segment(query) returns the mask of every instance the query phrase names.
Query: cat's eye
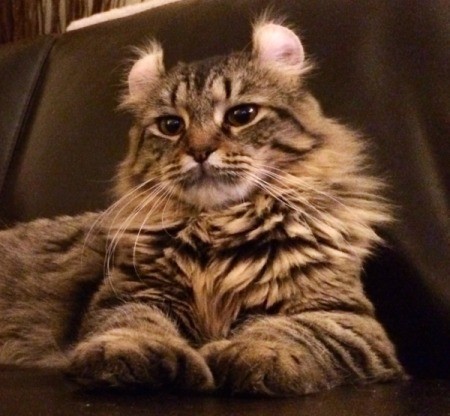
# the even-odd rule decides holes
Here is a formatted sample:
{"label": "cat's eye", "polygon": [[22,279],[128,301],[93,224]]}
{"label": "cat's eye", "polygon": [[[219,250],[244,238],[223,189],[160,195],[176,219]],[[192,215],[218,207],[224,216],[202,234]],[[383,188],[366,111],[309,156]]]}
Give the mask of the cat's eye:
{"label": "cat's eye", "polygon": [[244,104],[231,108],[225,115],[225,120],[228,124],[232,126],[237,127],[243,126],[253,121],[258,113],[258,106],[254,104]]}
{"label": "cat's eye", "polygon": [[182,118],[177,116],[162,116],[157,119],[157,124],[158,128],[162,134],[169,136],[175,136],[179,135],[183,131],[185,126],[184,122]]}

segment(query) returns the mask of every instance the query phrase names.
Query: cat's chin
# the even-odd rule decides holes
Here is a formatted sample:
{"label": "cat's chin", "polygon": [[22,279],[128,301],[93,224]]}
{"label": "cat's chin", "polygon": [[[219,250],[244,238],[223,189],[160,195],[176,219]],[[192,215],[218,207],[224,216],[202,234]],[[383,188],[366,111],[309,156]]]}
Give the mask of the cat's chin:
{"label": "cat's chin", "polygon": [[184,202],[201,210],[210,210],[220,208],[224,208],[247,201],[253,189],[252,183],[228,184],[215,182],[215,183],[206,181],[182,190],[179,194],[179,198]]}

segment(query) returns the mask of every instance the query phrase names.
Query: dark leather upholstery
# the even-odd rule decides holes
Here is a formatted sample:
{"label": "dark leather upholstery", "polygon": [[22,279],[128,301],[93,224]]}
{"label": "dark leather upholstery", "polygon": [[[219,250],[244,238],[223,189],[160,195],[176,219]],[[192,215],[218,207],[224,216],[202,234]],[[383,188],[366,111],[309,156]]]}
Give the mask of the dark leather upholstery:
{"label": "dark leather upholstery", "polygon": [[397,206],[397,223],[385,232],[390,246],[379,251],[366,267],[365,284],[381,318],[398,347],[402,362],[414,376],[450,378],[450,229],[449,225],[450,163],[450,9],[447,1],[390,0],[276,0],[186,0],[133,16],[53,38],[42,38],[30,44],[16,45],[0,49],[0,183],[2,172],[8,173],[0,193],[0,221],[7,223],[39,217],[75,213],[105,207],[109,202],[108,190],[115,166],[125,152],[129,117],[114,110],[131,46],[141,44],[152,35],[164,43],[166,67],[180,60],[189,61],[248,47],[251,32],[249,20],[269,5],[300,29],[306,49],[319,67],[308,81],[328,114],[349,123],[372,138],[372,149],[377,168],[391,183],[391,198]]}
{"label": "dark leather upholstery", "polygon": [[0,49],[0,106],[1,110],[0,135],[0,191],[2,188],[13,156],[22,136],[23,131],[26,127],[36,94],[35,94],[41,78],[42,70],[55,39],[42,37],[35,42],[17,45],[9,45]]}

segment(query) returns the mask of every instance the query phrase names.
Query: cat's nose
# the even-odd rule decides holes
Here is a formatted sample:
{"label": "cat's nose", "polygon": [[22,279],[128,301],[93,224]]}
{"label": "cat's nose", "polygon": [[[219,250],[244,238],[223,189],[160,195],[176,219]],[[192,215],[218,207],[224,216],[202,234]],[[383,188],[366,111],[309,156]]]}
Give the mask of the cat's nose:
{"label": "cat's nose", "polygon": [[205,162],[209,157],[217,148],[212,146],[208,146],[210,147],[202,148],[195,148],[189,147],[191,148],[186,149],[186,153],[192,157],[197,163],[201,164]]}
{"label": "cat's nose", "polygon": [[212,153],[218,149],[220,145],[220,140],[215,131],[202,126],[192,125],[186,133],[182,140],[182,147],[186,154],[191,156],[198,164],[202,164],[206,162]]}

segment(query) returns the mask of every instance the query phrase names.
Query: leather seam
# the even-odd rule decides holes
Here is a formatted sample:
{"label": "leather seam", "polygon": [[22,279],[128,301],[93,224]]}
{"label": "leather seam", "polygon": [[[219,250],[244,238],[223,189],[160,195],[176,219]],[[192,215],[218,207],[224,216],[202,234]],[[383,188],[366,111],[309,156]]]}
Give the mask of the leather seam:
{"label": "leather seam", "polygon": [[43,52],[36,64],[37,68],[33,76],[30,88],[23,107],[18,118],[17,126],[12,133],[11,138],[11,145],[9,148],[8,154],[6,158],[4,170],[0,170],[0,197],[3,192],[6,182],[15,153],[22,136],[25,130],[28,126],[26,124],[30,118],[32,105],[35,101],[38,88],[44,75],[44,69],[57,38],[56,36],[49,36],[49,42],[45,43],[43,47]]}

